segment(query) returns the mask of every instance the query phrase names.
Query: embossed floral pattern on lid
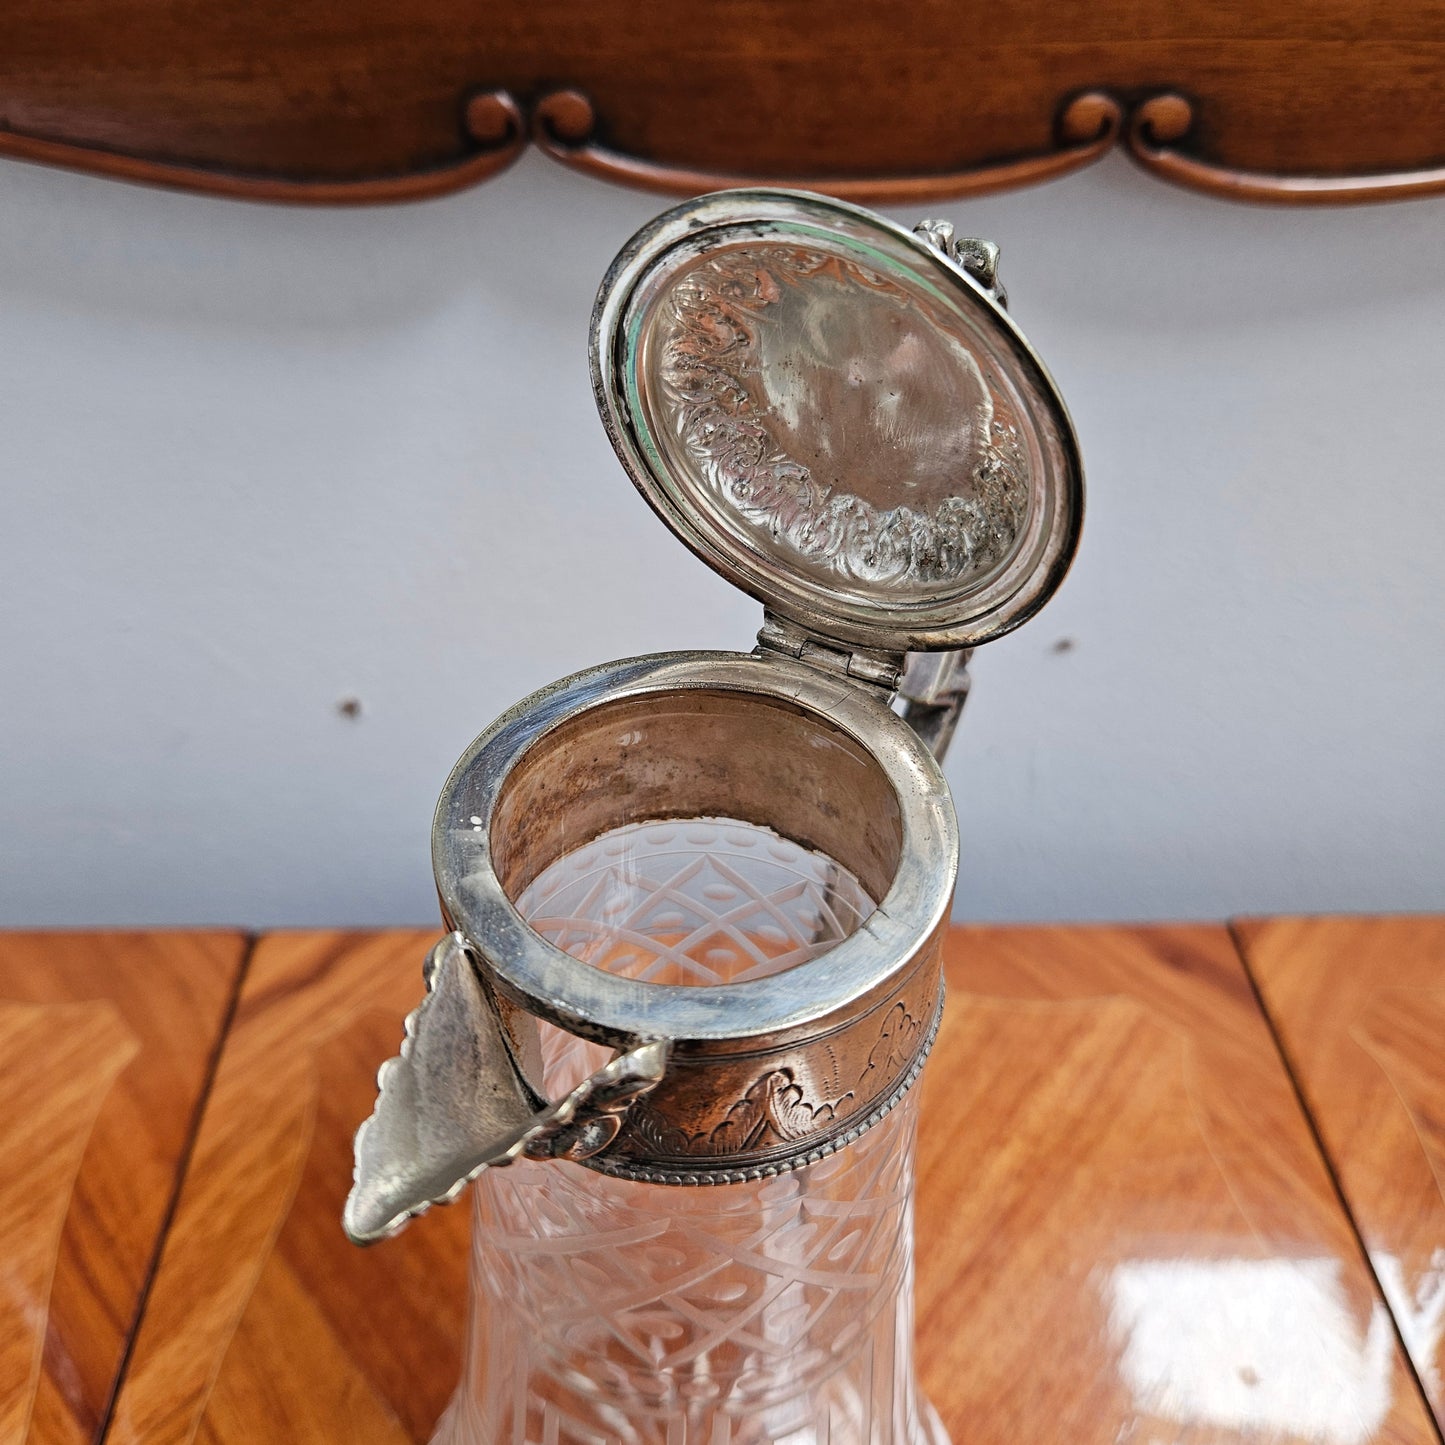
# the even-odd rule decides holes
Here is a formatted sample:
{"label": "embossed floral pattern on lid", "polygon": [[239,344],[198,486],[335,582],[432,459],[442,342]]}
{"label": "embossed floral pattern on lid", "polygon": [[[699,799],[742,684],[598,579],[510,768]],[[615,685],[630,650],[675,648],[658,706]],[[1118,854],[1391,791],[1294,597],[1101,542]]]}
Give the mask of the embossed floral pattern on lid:
{"label": "embossed floral pattern on lid", "polygon": [[676,277],[659,305],[658,374],[667,436],[707,487],[711,501],[746,526],[758,546],[787,549],[793,559],[831,582],[925,594],[986,578],[1010,559],[1020,538],[1029,505],[1028,467],[1009,400],[997,392],[927,298],[850,257],[774,241],[735,246],[702,255]]}

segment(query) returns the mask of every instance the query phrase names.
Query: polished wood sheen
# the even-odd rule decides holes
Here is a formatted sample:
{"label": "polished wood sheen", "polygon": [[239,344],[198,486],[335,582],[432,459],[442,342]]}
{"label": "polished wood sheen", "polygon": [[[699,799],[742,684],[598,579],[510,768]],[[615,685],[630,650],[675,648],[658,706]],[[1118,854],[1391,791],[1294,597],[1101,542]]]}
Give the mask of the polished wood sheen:
{"label": "polished wood sheen", "polygon": [[0,1279],[0,1441],[71,1445],[98,1439],[197,1116],[206,1077],[241,966],[245,941],[233,934],[54,934],[0,934]]}
{"label": "polished wood sheen", "polygon": [[1239,925],[1241,944],[1389,1302],[1439,1423],[1445,1428],[1445,917],[1272,920]]}
{"label": "polished wood sheen", "polygon": [[1308,206],[1403,200],[1445,191],[1445,165],[1428,165],[1400,172],[1380,171],[1361,174],[1282,174],[1247,169],[1194,155],[1189,148],[1195,137],[1196,108],[1186,95],[1166,91],[1144,99],[1133,108],[1124,137],[1130,156],[1147,171],[1173,183],[1230,200]]}
{"label": "polished wood sheen", "polygon": [[271,935],[257,944],[108,1439],[112,1445],[177,1445],[194,1440],[301,1445],[424,1441],[458,1375],[467,1295],[468,1212],[440,1209],[392,1243],[364,1252],[345,1241],[339,1219],[352,1174],[352,1133],[374,1104],[376,1069],[397,1048],[402,1020],[422,995],[421,963],[436,934],[389,934],[367,937],[332,934]]}
{"label": "polished wood sheen", "polygon": [[[1056,1441],[1077,1445],[1306,1445],[1430,1445],[1429,1420],[1225,928],[964,930],[950,936],[948,1015],[925,1077],[917,1219],[919,1348],[926,1385],[960,1445]],[[350,1177],[350,1134],[372,1104],[375,1066],[395,1050],[401,1018],[421,994],[420,964],[434,934],[274,935],[258,945],[114,1419],[114,1443],[424,1442],[456,1379],[466,1296],[467,1211],[436,1209],[397,1239],[363,1252],[343,1242],[338,1217]]]}
{"label": "polished wood sheen", "polygon": [[1428,1417],[1397,1349],[1389,1316],[1360,1254],[1227,932],[1219,927],[955,930],[950,939],[948,1017],[925,1079],[918,1199],[918,1315],[923,1379],[959,1445],[1065,1440],[1072,1445],[1432,1441]]}
{"label": "polished wood sheen", "polygon": [[[260,199],[333,203],[388,201],[439,193],[495,175],[533,142],[560,162],[621,182],[686,193],[732,180],[792,181],[872,200],[916,201],[1044,179],[1092,161],[1122,135],[1141,164],[1183,184],[1253,199],[1365,199],[1441,188],[1445,158],[1445,7],[1439,2],[1320,0],[1308,6],[1238,0],[997,0],[985,9],[963,9],[953,0],[838,0],[824,8],[799,0],[598,0],[409,0],[298,0],[284,8],[219,0],[11,0],[0,12],[0,153],[132,179]],[[1148,126],[1120,123],[1163,97]]]}

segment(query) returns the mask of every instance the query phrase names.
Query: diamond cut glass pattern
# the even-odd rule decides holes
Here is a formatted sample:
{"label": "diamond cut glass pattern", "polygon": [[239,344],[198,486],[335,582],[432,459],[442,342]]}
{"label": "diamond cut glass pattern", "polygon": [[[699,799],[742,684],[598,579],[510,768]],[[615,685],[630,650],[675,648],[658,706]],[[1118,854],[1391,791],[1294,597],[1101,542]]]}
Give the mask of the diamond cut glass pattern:
{"label": "diamond cut glass pattern", "polygon": [[[793,1173],[743,1184],[699,1188],[663,1187],[617,1179],[568,1163],[523,1163],[483,1174],[475,1189],[471,1320],[463,1380],[436,1438],[447,1445],[934,1445],[947,1439],[915,1387],[912,1360],[912,1194],[916,1093],[910,1092],[882,1122],[846,1149]],[[832,860],[753,825],[716,818],[631,824],[552,863],[517,899],[519,909],[539,933],[592,965],[661,984],[726,984],[806,965],[852,933],[875,905],[852,875]],[[586,1075],[608,1051],[549,1028],[543,1042],[549,1093]]]}
{"label": "diamond cut glass pattern", "polygon": [[536,932],[581,960],[625,976],[662,984],[723,984],[768,976],[813,959],[850,935],[875,905],[853,875],[834,861],[755,825],[724,819],[643,822],[618,829],[551,865],[518,899],[518,907]]}

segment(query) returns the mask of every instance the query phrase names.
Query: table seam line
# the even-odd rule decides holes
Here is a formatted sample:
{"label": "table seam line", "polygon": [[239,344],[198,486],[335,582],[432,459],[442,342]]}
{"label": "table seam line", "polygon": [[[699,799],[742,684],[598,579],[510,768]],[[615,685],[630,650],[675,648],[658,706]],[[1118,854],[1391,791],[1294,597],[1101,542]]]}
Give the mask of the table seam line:
{"label": "table seam line", "polygon": [[248,931],[243,935],[244,945],[212,1048],[209,1054],[178,1161],[174,1180],[147,1265],[107,1399],[92,1440],[92,1445],[104,1445],[109,1436],[162,1259],[165,1246],[175,1219],[221,1059],[233,1025],[249,968],[262,936]]}
{"label": "table seam line", "polygon": [[1281,1030],[1269,1008],[1257,976],[1250,962],[1248,948],[1237,920],[1229,919],[1225,925],[1246,977],[1257,1007],[1263,1017],[1305,1123],[1365,1268],[1388,1318],[1405,1368],[1437,1445],[1445,1445],[1442,1423],[1436,1416],[1416,1363],[1406,1344],[1401,1326],[1377,1272],[1340,1176],[1326,1144]]}

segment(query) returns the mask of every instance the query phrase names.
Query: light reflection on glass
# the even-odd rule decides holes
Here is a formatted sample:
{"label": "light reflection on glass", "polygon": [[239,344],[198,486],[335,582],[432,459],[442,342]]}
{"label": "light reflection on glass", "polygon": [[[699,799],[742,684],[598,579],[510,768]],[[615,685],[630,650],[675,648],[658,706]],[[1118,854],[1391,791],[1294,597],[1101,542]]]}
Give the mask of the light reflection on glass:
{"label": "light reflection on glass", "polygon": [[1103,1283],[1111,1331],[1121,1351],[1120,1374],[1140,1413],[1177,1422],[1337,1445],[1366,1445],[1389,1414],[1395,1341],[1388,1312],[1377,1301],[1362,1332],[1342,1284],[1342,1261],[1329,1257],[1302,1259],[1138,1259],[1115,1265]]}

